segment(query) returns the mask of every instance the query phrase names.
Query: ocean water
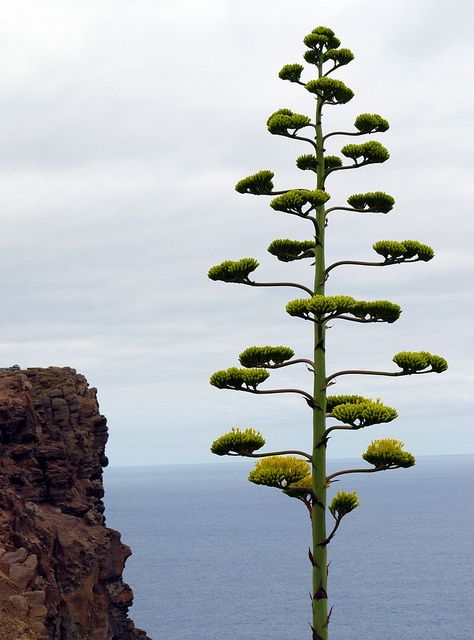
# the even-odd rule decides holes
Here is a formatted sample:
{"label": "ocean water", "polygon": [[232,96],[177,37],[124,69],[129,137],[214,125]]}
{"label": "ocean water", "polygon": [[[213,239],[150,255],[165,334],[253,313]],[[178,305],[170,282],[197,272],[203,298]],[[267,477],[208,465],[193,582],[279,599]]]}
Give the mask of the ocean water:
{"label": "ocean water", "polygon": [[[308,515],[303,504],[273,489],[254,485],[245,480],[252,463],[225,459],[212,464],[108,469],[105,475],[107,525],[122,531],[122,540],[133,548],[133,555],[127,562],[125,577],[134,590],[135,600],[130,616],[156,640],[310,640],[310,567],[307,555],[310,531]],[[347,476],[336,487],[358,492],[363,505],[344,519],[338,533],[330,545],[329,600],[334,606],[330,627],[331,640],[474,640],[474,456],[421,457],[413,469]],[[330,461],[330,470],[351,467],[356,461]]]}

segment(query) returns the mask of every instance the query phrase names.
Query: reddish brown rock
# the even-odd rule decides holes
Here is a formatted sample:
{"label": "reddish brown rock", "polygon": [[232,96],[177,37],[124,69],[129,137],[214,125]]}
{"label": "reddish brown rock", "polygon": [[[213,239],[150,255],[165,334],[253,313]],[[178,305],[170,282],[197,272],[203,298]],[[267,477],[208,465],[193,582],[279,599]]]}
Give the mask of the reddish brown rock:
{"label": "reddish brown rock", "polygon": [[29,583],[33,580],[37,573],[38,560],[35,554],[31,554],[23,563],[15,563],[11,565],[8,574],[9,577],[20,589],[25,590]]}
{"label": "reddish brown rock", "polygon": [[28,613],[29,607],[28,601],[24,597],[20,595],[15,594],[8,597],[8,607],[10,610],[10,612],[19,617],[26,617]]}
{"label": "reddish brown rock", "polygon": [[104,451],[107,438],[106,420],[99,412],[95,389],[89,387],[85,378],[71,368],[50,368],[0,372],[0,624],[15,631],[1,640],[16,640],[21,637],[54,640],[150,640],[144,631],[137,630],[127,614],[133,599],[132,590],[121,580],[124,564],[131,551],[121,542],[119,533],[106,527],[104,519],[102,468],[108,463]]}

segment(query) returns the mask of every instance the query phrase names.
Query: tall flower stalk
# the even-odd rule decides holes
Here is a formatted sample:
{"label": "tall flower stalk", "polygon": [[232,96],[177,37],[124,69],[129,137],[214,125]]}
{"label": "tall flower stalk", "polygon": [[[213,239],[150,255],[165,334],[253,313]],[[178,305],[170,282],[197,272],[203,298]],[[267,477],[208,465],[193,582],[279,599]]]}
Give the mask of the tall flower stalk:
{"label": "tall flower stalk", "polygon": [[[260,266],[256,259],[227,260],[211,268],[208,275],[213,280],[252,286],[297,288],[304,296],[287,303],[286,312],[314,324],[312,357],[295,357],[292,348],[281,346],[256,346],[245,349],[239,356],[241,366],[215,372],[210,381],[215,387],[257,394],[295,394],[305,401],[312,415],[312,444],[310,452],[291,450],[257,453],[265,444],[262,434],[251,427],[244,429],[234,428],[213,442],[211,449],[214,454],[260,458],[248,476],[251,482],[276,488],[305,504],[311,520],[312,542],[309,555],[312,571],[312,640],[328,640],[331,611],[328,607],[327,569],[327,548],[345,516],[359,506],[357,493],[338,490],[328,505],[326,494],[335,479],[343,475],[366,473],[413,466],[416,461],[400,441],[393,439],[374,440],[362,456],[369,466],[326,473],[326,454],[330,435],[337,431],[351,431],[395,420],[397,411],[375,400],[356,395],[328,395],[326,391],[344,375],[399,376],[443,372],[448,366],[443,357],[426,352],[400,352],[392,358],[398,369],[393,371],[345,370],[326,373],[326,328],[329,321],[340,320],[361,323],[394,323],[402,312],[398,305],[386,300],[364,301],[345,295],[326,295],[325,286],[333,270],[343,265],[384,266],[431,260],[435,254],[429,246],[413,240],[382,240],[372,245],[379,258],[375,261],[340,260],[327,266],[325,259],[325,229],[333,212],[341,211],[359,215],[390,213],[394,204],[392,196],[380,191],[351,195],[343,205],[327,206],[330,196],[325,188],[328,177],[337,172],[385,162],[390,156],[383,144],[373,140],[342,146],[341,153],[347,163],[339,156],[325,154],[328,139],[338,136],[360,136],[383,132],[390,128],[387,120],[379,115],[364,113],[356,118],[353,130],[324,133],[322,119],[324,107],[347,103],[355,95],[344,83],[331,77],[334,71],[355,59],[350,49],[340,47],[340,41],[328,27],[318,27],[304,38],[305,47],[304,60],[316,70],[310,80],[301,80],[305,68],[300,64],[287,64],[280,70],[279,77],[302,87],[315,98],[315,119],[283,108],[270,116],[266,124],[270,133],[303,142],[310,150],[296,159],[297,168],[315,173],[315,190],[302,188],[275,190],[272,171],[264,170],[238,181],[235,189],[240,193],[273,196],[270,205],[274,210],[295,216],[309,223],[313,236],[305,240],[276,239],[267,250],[282,262],[289,262],[307,259],[314,269],[313,286],[296,282],[260,282],[253,280],[253,272]],[[262,385],[269,377],[269,370],[301,365],[306,365],[313,382],[311,391],[297,388],[268,388]],[[328,511],[333,520],[332,526],[326,530]]]}

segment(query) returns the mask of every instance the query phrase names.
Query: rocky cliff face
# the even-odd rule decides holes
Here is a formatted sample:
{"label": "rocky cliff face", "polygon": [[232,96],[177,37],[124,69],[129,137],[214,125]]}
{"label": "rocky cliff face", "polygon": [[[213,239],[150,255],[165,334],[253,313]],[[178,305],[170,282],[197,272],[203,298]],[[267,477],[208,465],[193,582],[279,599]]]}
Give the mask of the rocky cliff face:
{"label": "rocky cliff face", "polygon": [[134,595],[122,579],[122,570],[131,550],[120,541],[120,533],[106,527],[104,519],[102,468],[108,464],[104,452],[107,435],[106,418],[99,413],[95,389],[89,388],[86,379],[72,368],[45,368],[0,372],[0,639],[5,640],[44,638],[51,640],[149,640],[145,632],[137,630],[127,614]]}

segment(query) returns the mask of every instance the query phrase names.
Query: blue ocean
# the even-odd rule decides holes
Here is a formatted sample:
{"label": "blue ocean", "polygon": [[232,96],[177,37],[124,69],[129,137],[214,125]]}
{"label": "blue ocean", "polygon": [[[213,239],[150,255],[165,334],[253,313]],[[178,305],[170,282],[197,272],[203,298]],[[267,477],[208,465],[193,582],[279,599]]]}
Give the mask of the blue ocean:
{"label": "blue ocean", "polygon": [[[310,532],[309,517],[303,504],[273,489],[254,485],[245,480],[252,462],[223,459],[213,464],[114,468],[105,471],[107,525],[121,531],[123,541],[131,546],[134,553],[127,563],[125,577],[136,594],[130,617],[155,640],[310,640],[310,566],[307,555]],[[329,600],[334,606],[330,627],[331,640],[474,640],[474,456],[419,457],[415,467],[376,474],[344,476],[337,488],[358,491],[362,505],[344,519],[338,533],[329,547]],[[359,461],[329,461],[329,470],[351,467]]]}

